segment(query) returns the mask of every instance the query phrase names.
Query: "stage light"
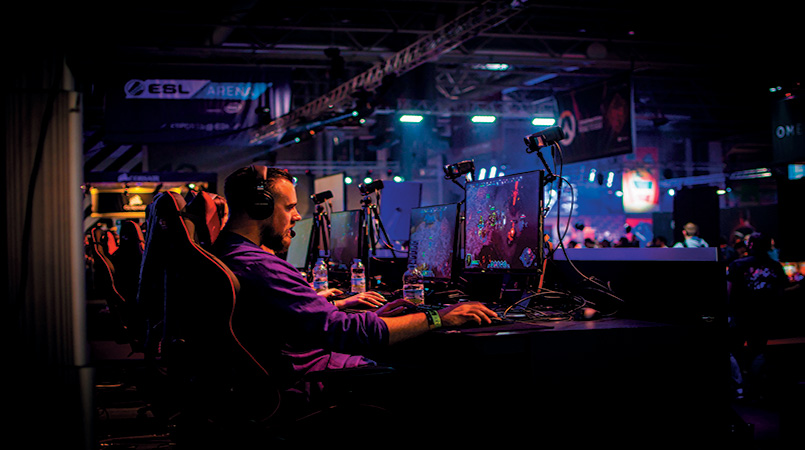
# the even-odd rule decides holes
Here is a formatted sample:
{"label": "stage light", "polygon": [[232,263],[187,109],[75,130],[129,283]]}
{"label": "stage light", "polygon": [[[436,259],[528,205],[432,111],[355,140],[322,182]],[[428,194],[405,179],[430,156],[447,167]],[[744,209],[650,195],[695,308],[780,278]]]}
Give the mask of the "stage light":
{"label": "stage light", "polygon": [[508,70],[510,66],[505,63],[488,63],[484,64],[478,64],[472,65],[473,69],[481,70],[496,71],[503,71]]}
{"label": "stage light", "polygon": [[497,170],[496,166],[492,166],[490,169],[489,174],[489,178],[495,178],[496,176]]}
{"label": "stage light", "polygon": [[393,177],[393,179],[394,181],[399,183],[404,181],[404,178],[401,176],[397,175]]}
{"label": "stage light", "polygon": [[495,116],[482,115],[472,116],[471,121],[474,123],[493,123],[497,120]]}
{"label": "stage light", "polygon": [[595,182],[597,172],[595,168],[594,168],[590,170],[588,179],[590,183]]}
{"label": "stage light", "polygon": [[672,197],[676,194],[675,189],[671,188],[669,188],[667,192],[668,195]]}
{"label": "stage light", "polygon": [[423,116],[419,115],[402,115],[399,120],[404,123],[419,123],[423,120]]}
{"label": "stage light", "polygon": [[614,172],[610,171],[608,174],[608,176],[606,184],[608,188],[611,188],[613,184],[614,180]]}
{"label": "stage light", "polygon": [[344,179],[344,183],[348,185],[351,184],[352,184],[353,180],[351,177],[347,176]]}
{"label": "stage light", "polygon": [[484,180],[486,176],[486,170],[485,168],[481,168],[479,172],[479,176],[478,179],[480,180]]}
{"label": "stage light", "polygon": [[372,178],[367,176],[368,177],[365,177],[363,181],[365,185],[366,183],[367,185],[372,183]]}
{"label": "stage light", "polygon": [[536,117],[532,121],[532,125],[539,126],[553,126],[556,122],[557,121],[553,118]]}

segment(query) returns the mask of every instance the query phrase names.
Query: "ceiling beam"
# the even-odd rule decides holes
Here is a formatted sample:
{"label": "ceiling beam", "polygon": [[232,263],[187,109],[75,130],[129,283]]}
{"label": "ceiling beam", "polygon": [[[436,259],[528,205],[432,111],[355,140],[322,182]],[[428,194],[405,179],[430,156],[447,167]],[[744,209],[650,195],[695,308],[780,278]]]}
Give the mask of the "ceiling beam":
{"label": "ceiling beam", "polygon": [[384,77],[391,75],[400,75],[414,69],[420,65],[454,49],[464,42],[505,21],[519,12],[524,2],[516,0],[500,1],[490,0],[451,21],[435,31],[420,38],[412,44],[382,62],[376,63],[373,67],[339,86],[321,97],[289,113],[254,131],[250,140],[251,145],[265,144],[270,141],[277,141],[288,128],[304,120],[313,120],[321,114],[342,106],[347,102],[352,102],[352,94],[362,90],[373,91],[382,84]]}

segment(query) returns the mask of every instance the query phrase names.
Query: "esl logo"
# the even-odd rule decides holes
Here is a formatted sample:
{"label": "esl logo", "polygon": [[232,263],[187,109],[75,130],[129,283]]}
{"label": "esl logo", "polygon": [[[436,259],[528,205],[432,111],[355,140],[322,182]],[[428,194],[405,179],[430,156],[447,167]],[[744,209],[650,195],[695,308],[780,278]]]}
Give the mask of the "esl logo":
{"label": "esl logo", "polygon": [[202,88],[211,82],[208,80],[144,80],[132,79],[127,82],[124,87],[126,99],[189,99],[194,97]]}

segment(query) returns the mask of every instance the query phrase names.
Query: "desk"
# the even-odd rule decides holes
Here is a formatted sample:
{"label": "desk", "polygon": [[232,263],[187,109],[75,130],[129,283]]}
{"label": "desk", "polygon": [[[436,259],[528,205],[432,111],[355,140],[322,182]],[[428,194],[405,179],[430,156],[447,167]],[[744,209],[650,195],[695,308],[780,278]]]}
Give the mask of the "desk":
{"label": "desk", "polygon": [[416,397],[416,389],[431,391],[430,410],[412,412],[440,424],[477,423],[486,430],[508,430],[517,434],[525,431],[540,439],[589,439],[589,443],[645,444],[650,439],[649,448],[656,448],[657,441],[701,442],[705,439],[719,440],[728,431],[728,359],[720,331],[710,326],[683,326],[622,319],[602,319],[588,322],[565,321],[546,323],[554,328],[519,334],[472,335],[433,333],[391,348],[377,359],[393,365],[414,389],[408,399]]}

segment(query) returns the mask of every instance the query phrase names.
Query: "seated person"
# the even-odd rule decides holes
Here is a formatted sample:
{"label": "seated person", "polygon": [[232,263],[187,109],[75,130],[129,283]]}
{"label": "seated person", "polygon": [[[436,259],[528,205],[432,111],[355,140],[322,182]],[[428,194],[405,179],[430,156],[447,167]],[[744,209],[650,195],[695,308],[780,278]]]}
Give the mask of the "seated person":
{"label": "seated person", "polygon": [[325,387],[319,383],[302,382],[303,375],[310,372],[375,364],[366,354],[420,335],[440,326],[490,323],[497,315],[482,304],[473,302],[455,304],[432,314],[420,312],[404,315],[400,313],[411,303],[400,300],[386,303],[381,295],[371,291],[346,299],[346,306],[364,305],[368,308],[387,303],[374,312],[347,313],[328,301],[325,296],[334,292],[316,293],[298,270],[275,254],[287,251],[292,240],[294,223],[302,219],[296,209],[297,197],[291,176],[285,171],[263,166],[252,166],[234,171],[225,181],[225,194],[229,210],[229,220],[214,245],[215,254],[239,277],[240,285],[233,325],[244,345],[271,374],[283,392],[302,395],[308,403],[316,400]]}

